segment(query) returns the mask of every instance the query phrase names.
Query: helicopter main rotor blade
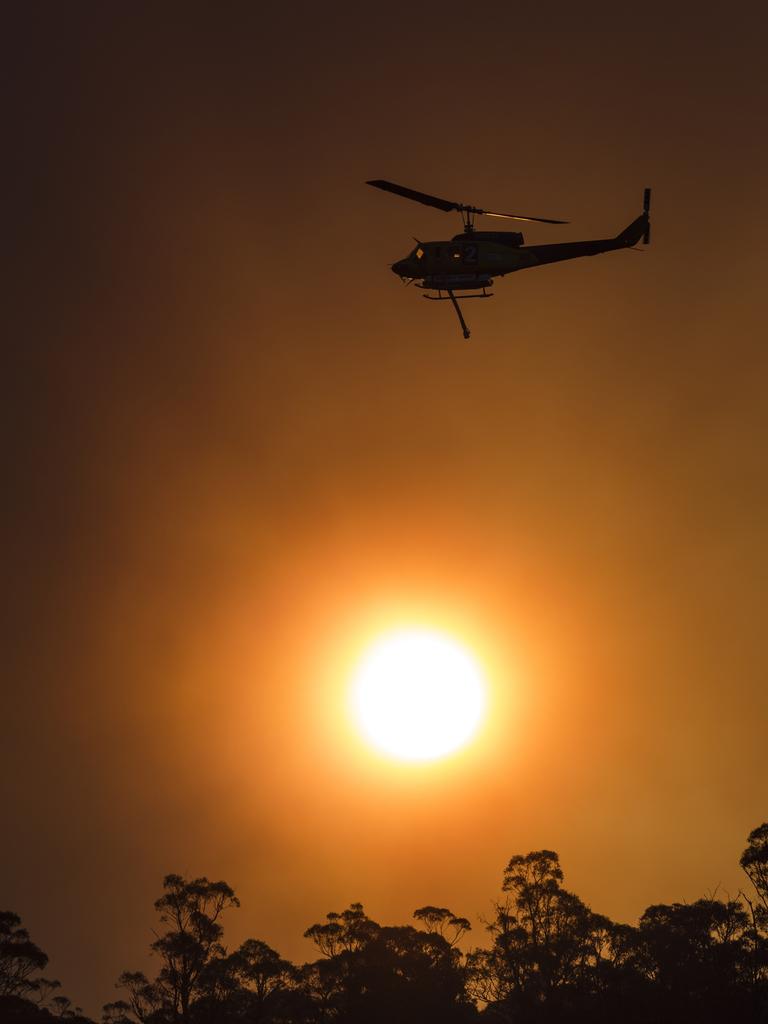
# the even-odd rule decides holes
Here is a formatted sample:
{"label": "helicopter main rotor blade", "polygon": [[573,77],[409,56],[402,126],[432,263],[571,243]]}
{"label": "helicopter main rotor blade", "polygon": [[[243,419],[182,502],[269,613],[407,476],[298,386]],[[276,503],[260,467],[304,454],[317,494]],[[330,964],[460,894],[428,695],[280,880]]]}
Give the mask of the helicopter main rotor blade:
{"label": "helicopter main rotor blade", "polygon": [[501,213],[473,208],[468,208],[470,212],[487,216],[501,218],[530,222],[537,222],[551,224],[565,224],[569,221],[529,216]]}
{"label": "helicopter main rotor blade", "polygon": [[570,223],[567,221],[488,211],[469,205],[447,200],[414,190],[386,180],[377,179],[365,182],[372,186],[420,203],[431,206],[446,212],[456,211],[476,215],[485,215],[500,218],[531,222],[537,222],[553,224],[561,224]]}
{"label": "helicopter main rotor blade", "polygon": [[365,182],[372,186],[401,196],[423,204],[435,207],[446,212],[463,209],[460,204],[442,199],[434,196],[410,189],[392,182],[377,179]]}

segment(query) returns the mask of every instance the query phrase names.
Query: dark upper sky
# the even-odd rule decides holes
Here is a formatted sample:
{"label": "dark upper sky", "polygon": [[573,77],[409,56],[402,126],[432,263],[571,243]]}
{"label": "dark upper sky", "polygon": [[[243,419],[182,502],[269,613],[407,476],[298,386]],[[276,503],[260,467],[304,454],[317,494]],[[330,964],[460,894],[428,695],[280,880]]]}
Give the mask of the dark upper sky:
{"label": "dark upper sky", "polygon": [[[6,279],[4,647],[1,902],[21,914],[72,996],[95,1013],[122,968],[144,966],[153,901],[168,870],[226,878],[244,899],[230,936],[257,935],[297,960],[312,955],[299,936],[308,924],[358,898],[379,921],[401,921],[426,901],[472,916],[486,911],[510,855],[545,846],[562,853],[567,883],[598,910],[633,921],[647,904],[739,887],[737,860],[747,831],[766,818],[766,600],[768,596],[765,347],[767,21],[764,5],[491,3],[399,8],[377,4],[26,5],[5,17],[7,204],[13,262]],[[352,658],[381,623],[422,621],[457,630],[489,664],[500,699],[487,743],[462,761],[415,773],[373,763],[338,724]],[[474,338],[464,344],[450,311],[403,289],[387,268],[419,238],[445,238],[458,229],[453,218],[364,187],[375,176],[461,200],[571,219],[569,227],[525,226],[529,242],[611,236],[638,214],[644,185],[654,186],[653,245],[643,257],[623,252],[512,276],[490,302],[468,306]]]}

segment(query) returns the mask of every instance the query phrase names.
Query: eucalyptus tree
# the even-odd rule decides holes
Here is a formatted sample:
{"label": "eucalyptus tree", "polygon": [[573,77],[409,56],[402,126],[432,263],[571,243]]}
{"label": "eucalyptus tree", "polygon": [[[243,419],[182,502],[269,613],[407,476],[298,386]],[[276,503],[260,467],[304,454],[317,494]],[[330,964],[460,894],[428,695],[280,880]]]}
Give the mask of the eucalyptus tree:
{"label": "eucalyptus tree", "polygon": [[[39,983],[35,981],[34,975],[48,964],[48,956],[31,940],[28,930],[22,927],[20,916],[10,911],[0,911],[0,996],[24,996],[34,991]],[[55,987],[59,983],[46,983]]]}
{"label": "eucalyptus tree", "polygon": [[747,841],[747,846],[740,857],[740,865],[754,887],[756,899],[742,892],[742,897],[750,913],[751,978],[754,1002],[760,1012],[768,1020],[768,821],[750,831]]}
{"label": "eucalyptus tree", "polygon": [[[340,1024],[421,1024],[425,1021],[440,1021],[444,1024],[460,1024],[475,1016],[474,1006],[466,996],[461,952],[451,942],[464,928],[463,921],[444,908],[424,908],[416,915],[430,930],[417,929],[410,925],[383,926],[367,917],[361,904],[352,904],[345,912],[328,914],[325,922],[309,927],[304,935],[313,940],[324,959],[303,968],[304,982],[312,999],[315,1019],[336,1021]],[[439,932],[448,928],[449,938]]]}
{"label": "eucalyptus tree", "polygon": [[212,959],[201,978],[199,995],[194,1006],[195,1024],[224,1024],[229,1021],[245,1021],[249,1024],[263,1024],[294,1019],[296,1006],[303,1002],[299,970],[263,941],[250,938],[231,954]]}
{"label": "eucalyptus tree", "polygon": [[634,931],[627,926],[621,926],[592,911],[579,897],[565,889],[558,855],[554,851],[542,850],[512,857],[503,873],[502,888],[505,897],[494,904],[494,916],[486,923],[492,946],[472,950],[468,956],[468,984],[470,993],[490,1016],[506,1020],[549,1019],[547,1015],[564,1019],[572,1013],[587,1013],[608,989],[614,990],[620,981],[623,986],[634,971]]}
{"label": "eucalyptus tree", "polygon": [[471,924],[467,918],[455,916],[448,908],[440,908],[429,905],[416,909],[413,913],[413,917],[422,923],[426,931],[438,934],[445,939],[451,946],[455,946],[466,932],[471,931]]}
{"label": "eucalyptus tree", "polygon": [[59,1019],[66,1020],[74,1024],[91,1024],[83,1014],[80,1007],[76,1007],[68,997],[62,994],[54,995],[61,987],[60,981],[47,979],[37,974],[48,964],[48,956],[31,938],[26,928],[22,927],[20,916],[10,911],[2,911],[0,915],[0,1021],[12,1021],[17,1024],[42,1024]]}
{"label": "eucalyptus tree", "polygon": [[740,865],[750,880],[764,908],[768,911],[768,822],[762,824],[750,832],[747,842],[747,846],[740,859]]}
{"label": "eucalyptus tree", "polygon": [[221,942],[223,931],[221,917],[225,910],[241,904],[229,885],[223,881],[211,882],[205,877],[187,880],[176,873],[165,876],[163,884],[164,894],[153,904],[166,930],[151,944],[151,951],[160,957],[161,967],[156,979],[152,982],[141,972],[124,972],[118,980],[118,987],[126,988],[131,1012],[141,1022],[190,1021],[192,1005],[204,990],[207,973],[213,962],[224,957],[226,952]]}
{"label": "eucalyptus tree", "polygon": [[647,1003],[650,1016],[669,1016],[679,1019],[695,1019],[700,1021],[739,1020],[748,1018],[753,993],[752,985],[750,920],[741,901],[706,897],[691,903],[658,904],[647,908],[641,917],[639,925],[641,960],[647,986]]}

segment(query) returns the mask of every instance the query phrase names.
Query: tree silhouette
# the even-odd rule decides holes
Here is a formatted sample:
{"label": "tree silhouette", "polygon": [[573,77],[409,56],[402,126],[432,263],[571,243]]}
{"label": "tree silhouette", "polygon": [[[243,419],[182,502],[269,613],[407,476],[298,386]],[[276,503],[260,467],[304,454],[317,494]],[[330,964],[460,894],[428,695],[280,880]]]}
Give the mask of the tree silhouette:
{"label": "tree silhouette", "polygon": [[[156,1020],[162,1021],[164,1017],[162,1011],[165,1007],[164,991],[161,984],[149,982],[143,972],[131,972],[125,971],[119,977],[115,987],[126,989],[128,998],[127,1003],[129,1010],[138,1021],[145,1022]],[[117,1003],[110,1003],[105,1005],[104,1012],[110,1011],[119,1004],[124,1004],[124,1000]],[[172,1017],[172,1012],[168,1006],[169,1012],[165,1017]]]}
{"label": "tree silhouette", "polygon": [[506,900],[495,904],[495,917],[486,925],[493,941],[491,948],[474,950],[469,957],[471,992],[493,1015],[509,1020],[529,1018],[545,1006],[549,1012],[561,1013],[608,987],[613,970],[627,961],[627,944],[631,937],[626,930],[618,930],[608,918],[594,913],[576,896],[562,887],[563,875],[557,854],[547,849],[513,857],[504,872],[502,890],[508,894]]}
{"label": "tree silhouette", "polygon": [[648,908],[641,917],[639,931],[650,1004],[657,1019],[671,1021],[692,1013],[699,1021],[719,1020],[731,1014],[738,1019],[740,1004],[749,996],[748,939],[749,918],[739,901],[724,902],[708,897],[689,904],[656,905]]}
{"label": "tree silhouette", "polygon": [[61,983],[57,980],[50,980],[42,977],[35,979],[32,983],[32,990],[35,995],[35,1002],[39,1005],[45,1005],[51,998],[53,993],[61,987]]}
{"label": "tree silhouette", "polygon": [[36,984],[32,976],[48,964],[48,956],[30,939],[28,931],[21,927],[21,919],[14,912],[4,911],[0,913],[0,996],[22,996],[34,990]]}
{"label": "tree silhouette", "polygon": [[343,952],[353,952],[362,949],[377,931],[379,926],[367,917],[361,903],[352,903],[349,908],[340,913],[330,912],[326,915],[326,922],[310,926],[304,933],[304,937],[312,940],[324,956],[333,957]]}
{"label": "tree silhouette", "polygon": [[329,913],[324,923],[311,926],[305,933],[327,959],[304,968],[303,977],[312,1001],[316,1020],[335,1020],[342,1024],[387,1024],[392,1021],[419,1024],[424,1021],[463,1022],[474,1016],[474,1009],[466,994],[460,952],[436,929],[442,926],[461,931],[461,920],[443,908],[424,908],[418,917],[436,930],[422,931],[409,925],[384,927],[367,917],[361,904],[355,903],[341,913]]}
{"label": "tree silhouette", "polygon": [[450,946],[455,946],[463,935],[472,928],[468,919],[455,916],[448,908],[438,908],[430,905],[414,910],[413,917],[423,923],[427,931],[438,934],[449,942]]}
{"label": "tree silhouette", "polygon": [[753,885],[757,898],[757,905],[747,894],[741,894],[749,911],[750,921],[749,939],[750,951],[751,984],[756,1017],[768,1021],[768,823],[764,823],[750,832],[747,841],[747,846],[740,859],[740,865]]}
{"label": "tree silhouette", "polygon": [[201,994],[195,1004],[195,1021],[218,1023],[231,1020],[246,1020],[252,1024],[289,1018],[297,1002],[297,993],[300,989],[300,971],[263,941],[248,938],[234,953],[211,960],[200,982]]}
{"label": "tree silhouette", "polygon": [[130,1015],[131,1007],[125,1000],[118,1000],[117,1001],[105,1004],[102,1011],[102,1024],[133,1024]]}
{"label": "tree silhouette", "polygon": [[71,1024],[93,1024],[83,1016],[80,1007],[73,1007],[70,999],[64,995],[51,996],[61,987],[58,981],[34,976],[48,964],[48,957],[30,938],[28,931],[21,926],[21,920],[18,915],[10,911],[2,911],[0,915],[0,1021],[16,1024],[42,1024],[58,1019],[65,1019]]}
{"label": "tree silhouette", "polygon": [[[304,936],[314,943],[319,958],[301,966],[292,965],[261,939],[247,939],[231,954],[224,946],[221,914],[239,903],[227,883],[168,875],[156,907],[165,929],[150,946],[162,963],[154,981],[139,972],[125,972],[119,979],[127,998],[104,1006],[103,1024],[287,1024],[545,1024],[677,1024],[690,1020],[702,1024],[768,1024],[768,825],[752,831],[740,862],[755,887],[755,898],[721,899],[712,894],[690,903],[656,904],[646,909],[636,926],[614,922],[593,910],[566,888],[558,854],[548,849],[512,856],[502,874],[502,893],[486,926],[490,942],[463,955],[458,944],[471,925],[446,907],[427,904],[414,911],[416,925],[382,925],[369,917],[359,902],[307,928]],[[19,952],[28,939],[15,918],[9,925]],[[36,984],[27,974],[28,992]]]}
{"label": "tree silhouette", "polygon": [[195,998],[202,990],[202,984],[211,963],[225,955],[221,940],[223,929],[219,919],[226,909],[239,906],[239,901],[230,887],[224,881],[212,882],[203,877],[188,881],[176,873],[165,876],[163,884],[165,893],[153,904],[167,930],[151,944],[151,950],[161,958],[162,967],[155,981],[150,983],[142,972],[124,972],[118,980],[118,986],[127,989],[130,1009],[140,1021],[168,1020],[185,1022],[190,1020],[190,1009]]}
{"label": "tree silhouette", "polygon": [[764,823],[749,833],[747,846],[740,859],[740,864],[752,883],[758,896],[766,910],[768,910],[768,823]]}

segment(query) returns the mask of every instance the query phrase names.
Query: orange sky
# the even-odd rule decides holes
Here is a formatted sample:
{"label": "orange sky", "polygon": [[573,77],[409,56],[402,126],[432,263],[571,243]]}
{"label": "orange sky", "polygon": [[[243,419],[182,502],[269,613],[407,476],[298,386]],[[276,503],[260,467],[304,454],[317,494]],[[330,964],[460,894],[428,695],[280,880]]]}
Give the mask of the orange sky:
{"label": "orange sky", "polygon": [[[406,13],[367,4],[302,5],[264,15],[260,5],[228,4],[226,12],[72,9],[21,16],[9,36],[14,55],[15,265],[11,291],[10,466],[7,534],[3,805],[10,840],[0,844],[3,897],[49,954],[67,993],[95,1014],[122,968],[142,967],[161,877],[170,870],[228,880],[244,903],[230,918],[229,941],[253,934],[298,961],[313,955],[301,931],[356,899],[380,922],[402,922],[421,904],[446,905],[480,925],[511,854],[546,847],[560,851],[568,885],[597,910],[633,922],[648,904],[739,888],[738,858],[748,831],[766,818],[766,654],[763,623],[768,584],[764,292],[766,197],[765,12],[748,3],[710,14],[698,4],[646,5],[638,16],[609,3],[520,5],[490,2],[470,21],[464,4]],[[349,666],[379,623],[416,621],[458,632],[488,665],[497,703],[484,741],[444,765],[386,769],[341,728]],[[652,247],[642,257],[622,252],[519,274],[499,284],[494,301],[467,306],[473,340],[463,343],[451,311],[402,288],[387,268],[419,238],[444,238],[460,228],[455,218],[364,187],[377,176],[476,204],[570,218],[567,228],[525,225],[528,242],[612,236],[639,213],[643,186],[654,186]]]}

